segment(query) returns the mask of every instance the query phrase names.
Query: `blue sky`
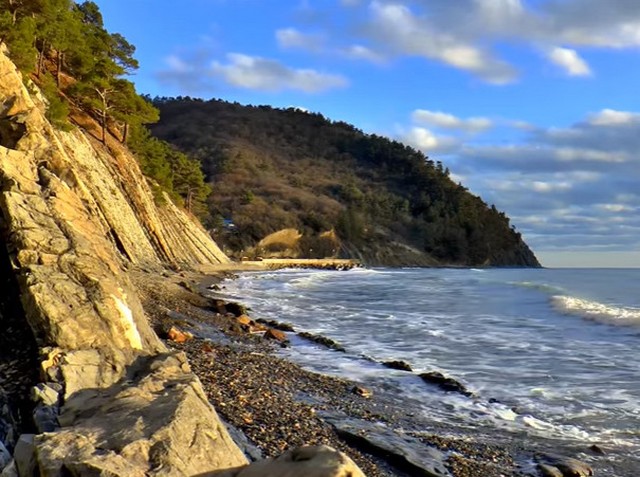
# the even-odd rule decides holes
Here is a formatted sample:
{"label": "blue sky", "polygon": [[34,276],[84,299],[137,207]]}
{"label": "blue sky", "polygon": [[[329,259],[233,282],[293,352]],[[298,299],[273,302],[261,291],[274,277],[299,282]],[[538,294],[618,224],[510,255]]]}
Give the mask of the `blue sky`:
{"label": "blue sky", "polygon": [[140,92],[160,96],[185,95],[283,107],[293,106],[319,112],[332,119],[347,121],[366,131],[402,140],[448,166],[457,181],[506,212],[545,265],[640,266],[640,1],[636,0],[206,0],[98,0],[108,30],[121,33],[136,46],[141,68],[133,78]]}

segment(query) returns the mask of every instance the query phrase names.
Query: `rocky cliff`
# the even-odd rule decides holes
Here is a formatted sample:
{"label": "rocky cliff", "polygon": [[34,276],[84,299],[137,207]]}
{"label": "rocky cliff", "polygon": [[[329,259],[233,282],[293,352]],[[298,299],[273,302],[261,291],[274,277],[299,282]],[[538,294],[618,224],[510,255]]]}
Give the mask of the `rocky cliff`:
{"label": "rocky cliff", "polygon": [[[183,266],[226,263],[228,259],[197,222],[169,201],[158,207],[134,157],[115,140],[102,145],[85,127],[68,132],[55,131],[45,118],[45,102],[34,85],[24,86],[23,79],[0,46],[0,286],[0,323],[3,333],[0,354],[0,464],[1,476],[172,476],[201,475],[232,468],[239,472],[247,462],[208,402],[197,377],[192,374],[184,354],[168,350],[151,329],[126,270],[133,265],[159,271],[166,265]],[[34,405],[26,404],[29,387]]]}
{"label": "rocky cliff", "polygon": [[[151,329],[125,271],[130,264],[159,269],[163,265],[219,263],[229,261],[198,224],[169,202],[159,209],[134,158],[114,141],[105,147],[79,128],[67,133],[54,130],[44,117],[45,106],[35,87],[27,87],[4,51],[0,51],[0,210],[4,281],[14,283],[21,302],[3,307],[2,322],[18,328],[21,313],[31,329],[40,352],[40,382],[34,390],[36,434],[19,436],[5,431],[3,446],[15,451],[17,469],[21,475],[69,475],[188,475],[245,464],[245,458],[229,437],[205,397],[197,378],[191,373],[183,355],[169,352]],[[13,417],[7,405],[3,418],[7,428]],[[3,302],[10,302],[12,297],[3,296]]]}

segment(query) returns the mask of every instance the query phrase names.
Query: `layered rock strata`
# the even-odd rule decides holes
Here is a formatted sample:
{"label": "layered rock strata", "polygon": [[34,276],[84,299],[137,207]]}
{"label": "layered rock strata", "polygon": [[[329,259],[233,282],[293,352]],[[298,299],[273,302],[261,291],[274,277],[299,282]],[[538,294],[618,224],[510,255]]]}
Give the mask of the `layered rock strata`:
{"label": "layered rock strata", "polygon": [[[15,435],[20,416],[5,399],[25,401],[24,384],[7,394],[1,388],[0,439],[0,467],[3,476],[181,476],[206,475],[232,468],[232,475],[277,475],[283,462],[296,476],[306,472],[310,461],[330,463],[318,476],[343,475],[344,468],[353,473],[350,459],[331,449],[306,450],[274,462],[263,462],[247,467],[247,461],[210,405],[197,377],[192,373],[183,353],[167,350],[151,328],[126,271],[131,264],[157,271],[167,265],[191,267],[229,262],[227,258],[198,223],[167,199],[158,207],[134,157],[114,139],[102,144],[81,128],[66,133],[53,129],[44,116],[46,103],[32,84],[28,88],[0,45],[0,273],[0,280],[7,283],[0,300],[0,325],[20,328],[27,358],[21,361],[30,368],[40,367],[28,380],[42,381],[32,388],[34,434]],[[0,370],[14,366],[10,349],[1,355]]]}
{"label": "layered rock strata", "polygon": [[130,263],[159,269],[162,264],[199,264],[222,263],[228,260],[200,226],[170,202],[159,209],[134,158],[114,140],[105,147],[78,129],[68,133],[54,130],[44,116],[44,102],[34,87],[25,88],[22,78],[8,58],[0,50],[0,206],[3,253],[9,257],[18,285],[24,315],[41,351],[40,385],[33,390],[36,403],[34,414],[37,436],[22,436],[15,447],[15,467],[20,475],[153,475],[189,475],[246,464],[245,459],[210,406],[196,377],[191,372],[182,353],[169,353],[150,327],[125,270]]}

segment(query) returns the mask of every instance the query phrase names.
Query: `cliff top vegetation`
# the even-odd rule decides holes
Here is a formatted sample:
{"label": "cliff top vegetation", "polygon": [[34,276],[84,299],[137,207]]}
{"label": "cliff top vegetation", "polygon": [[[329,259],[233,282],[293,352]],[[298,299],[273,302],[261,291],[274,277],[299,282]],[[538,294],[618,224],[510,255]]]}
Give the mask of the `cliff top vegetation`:
{"label": "cliff top vegetation", "polygon": [[100,140],[106,144],[108,136],[127,144],[137,157],[146,176],[150,178],[158,201],[162,201],[162,191],[168,192],[173,199],[198,215],[206,213],[203,203],[210,191],[204,180],[199,163],[169,145],[150,136],[144,125],[158,121],[158,110],[144,97],[138,94],[133,83],[126,78],[139,67],[134,55],[136,49],[121,34],[107,32],[98,5],[90,1],[79,3],[69,0],[0,0],[0,45],[6,44],[11,58],[26,78],[32,79],[41,89],[48,102],[47,117],[58,128],[71,129],[74,115],[80,112],[90,114],[100,125]]}
{"label": "cliff top vegetation", "polygon": [[[373,134],[368,134],[344,122],[328,120],[320,114],[306,112],[295,108],[277,109],[266,106],[248,106],[217,100],[206,101],[188,98],[156,98],[153,103],[161,112],[161,120],[151,127],[154,135],[175,145],[201,162],[208,181],[214,187],[208,203],[213,217],[234,221],[236,231],[215,237],[238,255],[244,253],[267,235],[281,229],[294,228],[302,231],[306,237],[320,237],[323,232],[334,230],[342,241],[342,255],[359,255],[370,262],[383,262],[385,250],[414,250],[427,256],[432,263],[466,265],[513,265],[538,266],[537,261],[505,214],[453,181],[445,165],[399,142]],[[331,242],[312,239],[301,248],[306,255],[331,254]]]}

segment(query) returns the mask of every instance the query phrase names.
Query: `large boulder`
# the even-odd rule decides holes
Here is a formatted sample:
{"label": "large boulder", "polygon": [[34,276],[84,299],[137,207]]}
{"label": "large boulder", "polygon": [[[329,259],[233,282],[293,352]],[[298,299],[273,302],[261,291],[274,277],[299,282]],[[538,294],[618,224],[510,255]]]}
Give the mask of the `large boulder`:
{"label": "large boulder", "polygon": [[275,459],[268,459],[256,462],[250,465],[224,471],[202,474],[196,477],[324,477],[366,477],[363,473],[349,457],[327,446],[322,445],[305,447],[290,450]]}
{"label": "large boulder", "polygon": [[[58,419],[61,427],[57,432],[41,434],[35,437],[36,459],[40,475],[48,477],[97,475],[122,476],[189,476],[204,472],[233,467],[247,463],[245,457],[232,440],[217,415],[208,402],[198,379],[191,372],[183,353],[167,353],[149,357],[142,357],[128,368],[120,381],[106,388],[91,387],[90,383],[68,396]],[[92,358],[86,354],[88,368],[93,366]]]}

